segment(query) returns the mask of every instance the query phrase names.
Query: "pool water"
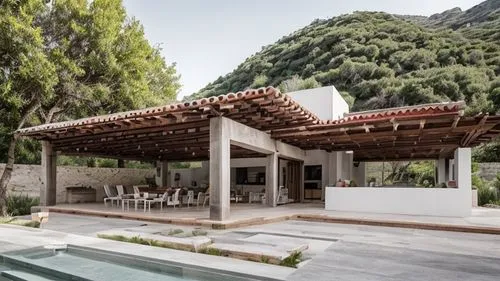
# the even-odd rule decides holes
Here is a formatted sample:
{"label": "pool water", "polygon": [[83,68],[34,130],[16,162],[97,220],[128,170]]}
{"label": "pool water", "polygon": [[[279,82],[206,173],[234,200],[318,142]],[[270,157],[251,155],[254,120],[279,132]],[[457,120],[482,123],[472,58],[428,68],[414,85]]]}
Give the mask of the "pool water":
{"label": "pool water", "polygon": [[68,245],[63,247],[40,247],[3,254],[0,259],[0,281],[9,280],[52,281],[67,280],[100,280],[145,281],[161,280],[170,281],[217,281],[223,281],[273,280],[271,279],[261,279],[250,276],[240,275],[236,273],[225,272],[198,267],[188,266],[165,261],[98,250],[77,246]]}

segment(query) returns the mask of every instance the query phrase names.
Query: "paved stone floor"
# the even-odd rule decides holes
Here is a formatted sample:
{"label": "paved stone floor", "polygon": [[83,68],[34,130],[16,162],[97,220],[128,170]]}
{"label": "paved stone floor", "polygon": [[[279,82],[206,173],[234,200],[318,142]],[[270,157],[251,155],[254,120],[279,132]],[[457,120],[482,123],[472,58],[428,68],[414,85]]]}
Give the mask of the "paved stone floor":
{"label": "paved stone floor", "polygon": [[338,239],[327,250],[314,256],[311,260],[288,277],[288,280],[412,280],[500,280],[500,236],[496,235],[476,234],[395,228],[368,226],[359,226],[293,221],[288,221],[281,223],[245,228],[244,232],[267,233],[284,233],[295,236],[315,237],[319,239]]}
{"label": "paved stone floor", "polygon": [[[270,218],[300,214],[325,215],[340,218],[381,220],[386,221],[399,221],[421,223],[428,223],[471,226],[477,226],[500,227],[500,209],[478,208],[473,208],[471,216],[466,218],[446,217],[418,216],[387,214],[364,213],[348,212],[328,211],[324,210],[324,205],[320,203],[300,203],[284,205],[273,208],[260,204],[253,204],[239,203],[237,204],[231,204],[231,212],[230,221],[242,220],[256,218]],[[95,211],[105,214],[130,214],[138,218],[145,217],[178,218],[201,220],[207,220],[209,217],[209,207],[198,207],[166,208],[162,211],[157,208],[153,208],[150,213],[142,210],[134,211],[133,208],[129,211],[123,211],[118,207],[106,207],[101,203],[90,203],[88,204],[60,204],[55,207],[60,209],[71,210],[84,210]]]}
{"label": "paved stone floor", "polygon": [[[314,251],[299,269],[295,270],[288,275],[287,280],[420,280],[500,280],[500,235],[477,234],[410,229],[297,221],[286,221],[277,223],[221,231],[209,230],[209,235],[216,236],[220,240],[228,240],[258,234],[297,238],[309,241],[318,241],[321,247],[314,247]],[[160,224],[144,223],[136,221],[56,214],[51,214],[49,221],[43,228],[90,236],[99,231],[116,228],[132,228],[141,230],[169,227],[176,227]]]}

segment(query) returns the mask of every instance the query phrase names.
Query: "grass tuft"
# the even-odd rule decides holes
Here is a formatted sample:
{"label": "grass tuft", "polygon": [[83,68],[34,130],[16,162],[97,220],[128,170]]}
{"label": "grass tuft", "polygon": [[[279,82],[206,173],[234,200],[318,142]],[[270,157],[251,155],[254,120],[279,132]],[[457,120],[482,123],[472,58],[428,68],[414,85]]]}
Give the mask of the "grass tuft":
{"label": "grass tuft", "polygon": [[280,265],[283,266],[291,267],[296,268],[297,266],[301,261],[302,257],[302,253],[298,251],[291,253],[290,256],[289,256],[281,261]]}
{"label": "grass tuft", "polygon": [[207,247],[199,250],[198,253],[201,253],[209,255],[218,256],[222,256],[223,254],[224,253],[220,250],[216,248],[211,247]]}
{"label": "grass tuft", "polygon": [[185,232],[181,229],[173,229],[169,231],[168,234],[170,236],[171,236],[177,235],[183,233]]}

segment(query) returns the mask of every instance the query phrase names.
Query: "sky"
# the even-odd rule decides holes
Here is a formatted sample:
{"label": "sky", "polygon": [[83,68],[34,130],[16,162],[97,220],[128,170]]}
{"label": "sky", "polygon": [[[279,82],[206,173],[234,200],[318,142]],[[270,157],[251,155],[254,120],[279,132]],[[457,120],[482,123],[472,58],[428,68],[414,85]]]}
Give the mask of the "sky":
{"label": "sky", "polygon": [[128,15],[137,19],[143,24],[146,36],[153,45],[159,45],[168,64],[175,63],[177,71],[181,76],[182,89],[177,99],[196,92],[209,83],[233,70],[248,57],[261,50],[262,46],[271,44],[286,35],[309,24],[315,19],[324,19],[357,11],[381,11],[398,14],[423,15],[427,16],[459,6],[463,11],[483,1],[480,0],[350,0],[346,1],[332,0],[124,0]]}

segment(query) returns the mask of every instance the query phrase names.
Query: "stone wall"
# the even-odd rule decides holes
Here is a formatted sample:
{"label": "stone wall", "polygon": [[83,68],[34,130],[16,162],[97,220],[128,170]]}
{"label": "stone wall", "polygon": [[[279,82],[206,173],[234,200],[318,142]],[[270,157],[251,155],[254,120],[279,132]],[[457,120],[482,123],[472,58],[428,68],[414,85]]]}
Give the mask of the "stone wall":
{"label": "stone wall", "polygon": [[479,163],[479,176],[480,176],[485,179],[490,181],[495,179],[498,172],[499,174],[500,172],[500,162],[492,162],[490,163]]}
{"label": "stone wall", "polygon": [[[72,186],[91,186],[97,190],[96,198],[99,203],[104,196],[103,185],[106,184],[113,185],[120,184],[126,186],[130,186],[140,184],[145,184],[145,177],[153,177],[156,172],[152,169],[139,169],[117,168],[98,168],[59,166],[57,168],[57,202],[62,203],[66,201],[66,191],[65,187]],[[39,196],[42,185],[41,178],[41,165],[15,165],[12,177],[8,187],[9,193],[20,194],[25,194],[36,197]],[[6,164],[0,164],[0,172],[2,172]]]}

